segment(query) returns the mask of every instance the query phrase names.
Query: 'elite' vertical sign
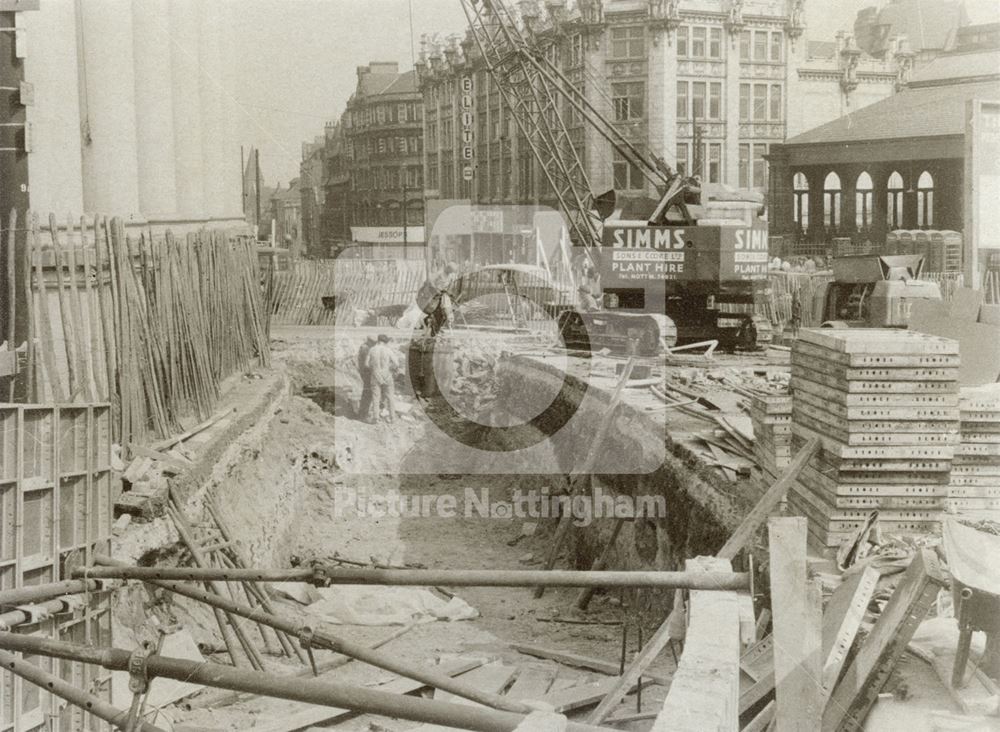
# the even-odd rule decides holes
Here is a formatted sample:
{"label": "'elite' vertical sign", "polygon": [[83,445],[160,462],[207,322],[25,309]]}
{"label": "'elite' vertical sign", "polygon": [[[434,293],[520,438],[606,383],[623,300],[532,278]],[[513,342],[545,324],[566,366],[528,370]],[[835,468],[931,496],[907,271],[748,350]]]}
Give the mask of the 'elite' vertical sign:
{"label": "'elite' vertical sign", "polygon": [[473,97],[474,85],[472,76],[467,76],[462,78],[461,87],[462,92],[461,99],[461,131],[462,141],[463,181],[471,183],[475,171],[473,163],[474,151],[473,143],[474,137],[474,125],[475,119],[473,109],[474,101]]}

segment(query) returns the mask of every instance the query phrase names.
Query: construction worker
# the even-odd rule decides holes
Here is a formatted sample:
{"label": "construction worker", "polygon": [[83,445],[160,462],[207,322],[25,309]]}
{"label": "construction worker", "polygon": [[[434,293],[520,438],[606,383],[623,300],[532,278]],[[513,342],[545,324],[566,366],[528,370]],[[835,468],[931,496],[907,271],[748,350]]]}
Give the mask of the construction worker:
{"label": "construction worker", "polygon": [[368,355],[371,350],[376,344],[377,340],[375,336],[368,336],[359,349],[357,357],[357,366],[362,382],[362,392],[358,408],[356,414],[358,419],[367,419],[371,408],[372,396],[372,385],[371,370],[367,363]]}
{"label": "construction worker", "polygon": [[377,342],[368,353],[366,363],[371,373],[372,392],[369,419],[369,423],[375,423],[379,421],[383,399],[387,402],[388,409],[388,422],[394,422],[396,415],[396,411],[394,395],[394,377],[399,365],[396,351],[389,344],[389,337],[385,334],[379,334]]}
{"label": "construction worker", "polygon": [[600,306],[592,293],[590,286],[586,284],[581,284],[578,288],[578,309],[584,312],[591,312],[599,310]]}
{"label": "construction worker", "polygon": [[451,296],[449,291],[459,267],[452,263],[448,263],[443,270],[429,277],[421,287],[417,295],[417,303],[426,315],[425,324],[429,327],[431,335],[435,336],[452,318]]}

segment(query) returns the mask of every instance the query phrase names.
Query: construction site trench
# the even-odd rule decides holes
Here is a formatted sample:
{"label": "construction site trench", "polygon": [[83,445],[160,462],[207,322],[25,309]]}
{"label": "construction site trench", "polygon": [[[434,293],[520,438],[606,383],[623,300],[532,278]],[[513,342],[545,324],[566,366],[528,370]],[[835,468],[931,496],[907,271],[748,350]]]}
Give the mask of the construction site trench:
{"label": "construction site trench", "polygon": [[[436,404],[412,393],[410,378],[400,378],[399,417],[394,424],[367,424],[356,413],[361,387],[355,359],[366,330],[286,327],[272,334],[272,367],[233,377],[226,389],[233,416],[212,427],[193,456],[195,467],[167,480],[195,527],[209,496],[251,567],[305,566],[312,560],[443,569],[542,569],[558,519],[523,517],[467,509],[470,492],[493,504],[508,502],[517,491],[563,493],[586,456],[593,430],[550,431],[546,423],[564,409],[596,430],[612,390],[593,380],[520,357],[500,357],[500,347],[480,340],[460,347],[489,363],[490,376],[479,385],[478,424],[467,422],[464,442],[443,440],[427,414]],[[642,590],[597,592],[585,613],[573,608],[579,590],[554,588],[535,600],[530,589],[463,587],[432,590],[443,601],[455,594],[472,619],[419,622],[381,650],[418,665],[455,657],[476,656],[519,667],[537,667],[554,678],[553,690],[609,677],[517,653],[514,647],[524,643],[618,664],[622,651],[622,622],[631,628],[625,641],[629,660],[672,608],[673,592]],[[699,473],[697,465],[664,448],[663,423],[627,403],[617,412],[601,448],[591,488],[615,495],[662,494],[669,509],[664,516],[625,521],[607,569],[683,569],[685,558],[714,553],[739,519],[740,508]],[[156,640],[157,629],[186,631],[206,659],[230,660],[211,609],[198,603],[132,582],[118,593],[114,611],[116,646]],[[234,699],[209,688],[162,712],[177,729],[300,729],[287,721],[310,706],[260,697]],[[356,642],[373,646],[400,631],[386,624],[409,608],[404,592],[390,592],[352,606],[326,593],[319,608],[352,623],[320,625]],[[117,535],[113,552],[119,560],[145,565],[183,565],[189,561],[169,516],[136,520]],[[614,529],[615,517],[595,517],[572,530],[555,567],[589,570]],[[528,421],[539,434],[532,452],[512,463],[502,424]],[[394,675],[355,661],[320,676],[329,680],[363,685],[380,683]],[[280,597],[274,600],[280,614],[315,623],[304,605],[321,599],[314,589],[277,588],[303,602]],[[336,720],[337,729],[410,729],[415,722],[361,716]],[[274,672],[302,672],[296,660],[263,654],[265,669]],[[642,709],[657,711],[667,689],[656,684],[643,691]],[[667,679],[675,668],[674,654],[664,653],[648,672]],[[454,513],[427,512],[443,494],[454,496]],[[127,675],[119,674],[116,702],[128,707]],[[272,633],[252,636],[265,648],[276,650]],[[624,729],[648,730],[651,719],[622,724]],[[336,655],[316,649],[316,661],[321,667]],[[636,699],[629,695],[620,711],[635,713]],[[407,340],[393,338],[405,363]],[[616,460],[629,469],[612,472]],[[247,620],[247,633],[261,633]],[[551,405],[539,418],[539,404]],[[493,441],[470,450],[477,440]]]}

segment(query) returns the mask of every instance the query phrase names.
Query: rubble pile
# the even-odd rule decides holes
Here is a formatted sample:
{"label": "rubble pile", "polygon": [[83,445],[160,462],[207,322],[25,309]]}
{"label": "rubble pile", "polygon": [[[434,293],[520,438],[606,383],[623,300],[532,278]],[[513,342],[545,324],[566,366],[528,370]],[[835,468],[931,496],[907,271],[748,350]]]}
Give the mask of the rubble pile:
{"label": "rubble pile", "polygon": [[960,415],[961,443],[956,446],[952,468],[948,502],[950,508],[981,518],[1000,519],[1000,393],[996,390],[969,389],[962,392],[959,403]]}
{"label": "rubble pile", "polygon": [[792,395],[786,394],[754,395],[750,401],[750,415],[752,423],[754,440],[753,453],[758,462],[773,473],[788,466],[791,460],[792,404]]}
{"label": "rubble pile", "polygon": [[812,436],[820,436],[822,447],[803,470],[789,495],[790,506],[808,518],[811,536],[821,546],[834,546],[864,526],[874,509],[883,530],[906,533],[936,529],[946,508],[951,462],[959,438],[958,385],[958,342],[905,330],[804,330],[792,350],[793,450],[797,450]]}
{"label": "rubble pile", "polygon": [[457,347],[452,351],[453,359],[453,369],[450,382],[449,401],[460,413],[471,417],[480,417],[491,410],[499,394],[499,380],[497,374],[497,366],[500,355],[499,349],[486,342],[478,342],[465,347]]}

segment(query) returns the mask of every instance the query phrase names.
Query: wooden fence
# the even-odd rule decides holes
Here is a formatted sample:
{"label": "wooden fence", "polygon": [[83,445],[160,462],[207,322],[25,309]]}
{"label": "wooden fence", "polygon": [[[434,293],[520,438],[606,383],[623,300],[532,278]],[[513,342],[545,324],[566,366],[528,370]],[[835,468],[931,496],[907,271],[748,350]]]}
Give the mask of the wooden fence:
{"label": "wooden fence", "polygon": [[250,239],[225,231],[202,231],[178,240],[169,232],[156,239],[150,234],[126,235],[121,219],[68,220],[62,228],[52,215],[44,233],[36,216],[30,216],[22,270],[27,297],[27,357],[24,378],[26,401],[66,403],[109,401],[114,409],[114,438],[123,445],[150,435],[165,436],[179,429],[182,417],[206,418],[214,410],[222,378],[247,367],[254,359],[269,363],[268,320],[254,245]]}
{"label": "wooden fence", "polygon": [[275,267],[272,271],[270,306],[273,322],[282,325],[351,325],[359,316],[359,311],[372,311],[389,306],[404,306],[412,303],[419,288],[427,276],[425,264],[422,260],[342,260],[328,261],[304,260],[290,260],[287,266]]}

